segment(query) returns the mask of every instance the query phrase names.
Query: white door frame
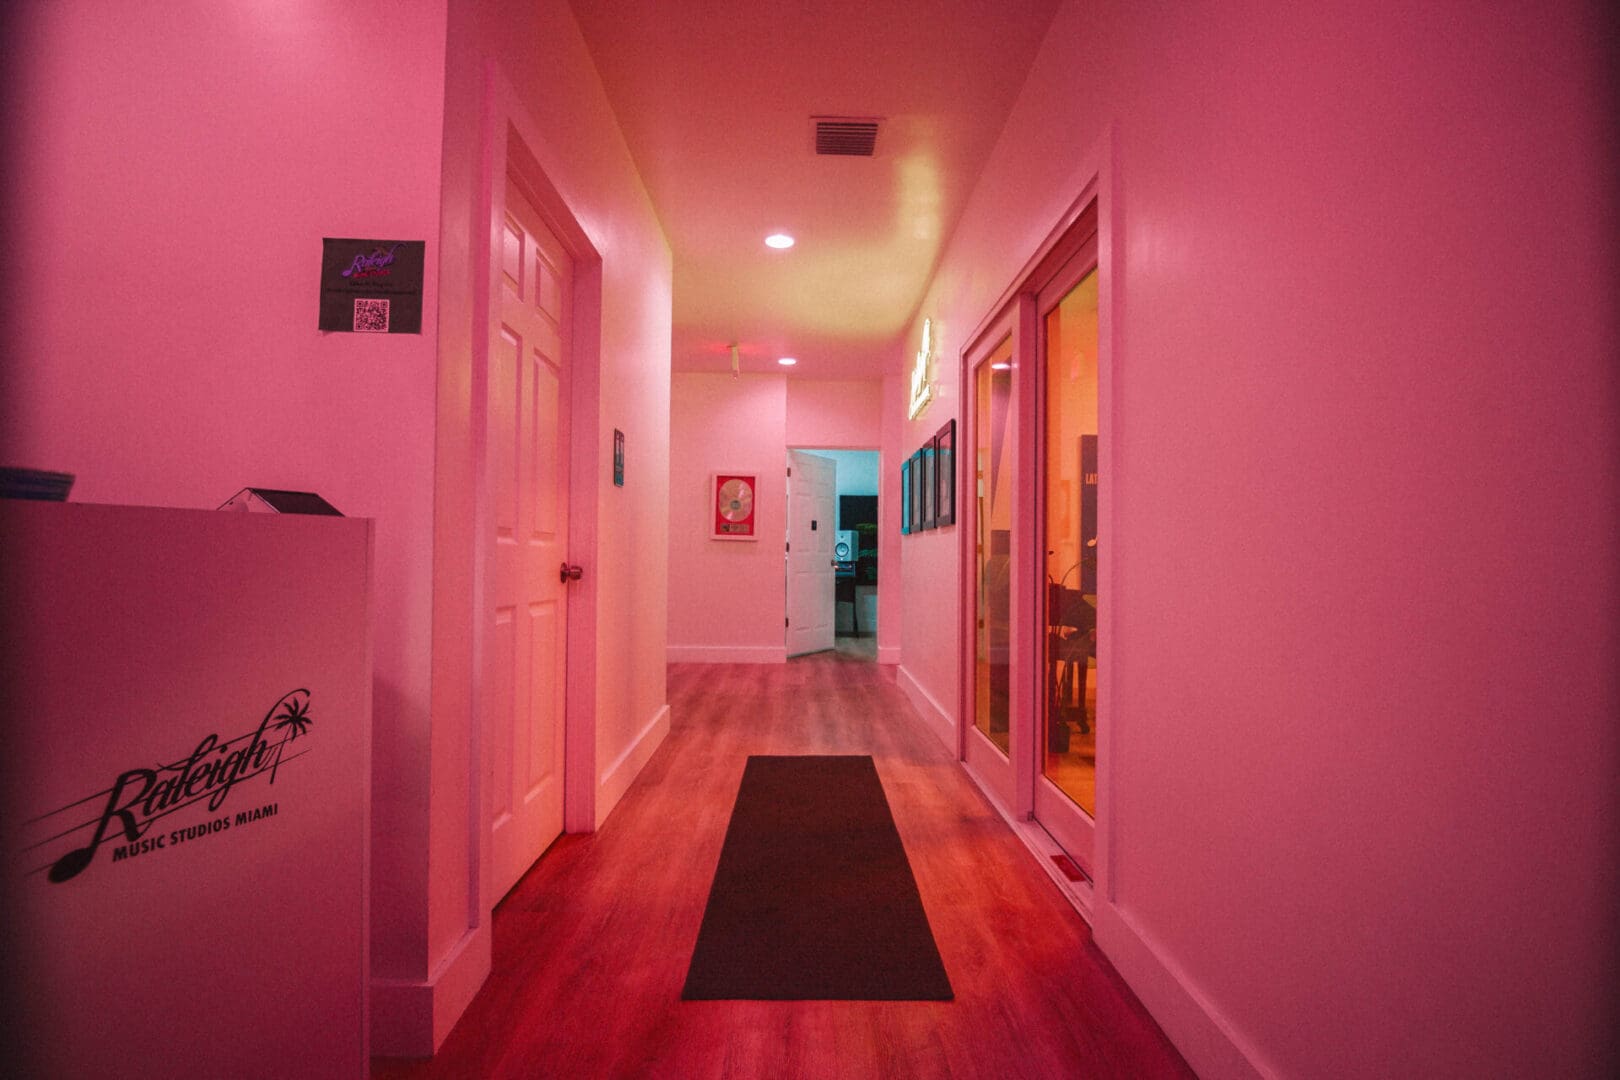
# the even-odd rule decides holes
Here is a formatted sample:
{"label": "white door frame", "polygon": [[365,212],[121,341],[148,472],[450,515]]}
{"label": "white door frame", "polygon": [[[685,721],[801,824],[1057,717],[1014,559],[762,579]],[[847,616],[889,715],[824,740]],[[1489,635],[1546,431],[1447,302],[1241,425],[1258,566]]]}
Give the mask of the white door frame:
{"label": "white door frame", "polygon": [[957,644],[961,674],[957,752],[967,770],[994,801],[1009,812],[1021,805],[1017,784],[1022,773],[1014,766],[1024,726],[1029,721],[1024,692],[1029,643],[1018,631],[1026,617],[1026,601],[1017,585],[1026,555],[1021,544],[1014,542],[1009,553],[1008,639],[1009,749],[1005,754],[977,727],[978,587],[979,537],[990,538],[983,530],[978,499],[977,457],[979,437],[976,374],[1003,340],[1012,340],[1013,377],[1003,454],[1013,454],[1012,518],[1015,523],[1023,521],[1018,486],[1025,473],[1022,435],[1025,423],[1020,406],[1026,391],[1019,376],[1027,367],[1028,345],[1019,339],[1020,326],[1016,304],[1006,304],[978,330],[963,350],[961,360],[962,409],[956,454],[961,604]]}
{"label": "white door frame", "polygon": [[596,764],[595,744],[598,509],[596,495],[600,462],[601,258],[534,151],[550,149],[511,85],[490,60],[486,65],[475,261],[475,324],[472,335],[471,426],[474,496],[471,608],[472,715],[470,726],[470,798],[473,808],[472,919],[491,909],[501,897],[490,894],[489,855],[492,799],[486,784],[489,748],[484,738],[483,681],[488,644],[482,617],[490,589],[490,569],[483,539],[494,521],[487,476],[488,380],[491,334],[499,324],[500,237],[504,219],[504,188],[511,175],[574,261],[571,358],[568,561],[585,569],[582,578],[568,587],[564,745],[564,832],[587,832],[595,829]]}
{"label": "white door frame", "polygon": [[[1083,158],[1071,188],[1078,193],[978,326],[967,337],[958,359],[963,415],[956,466],[959,504],[974,491],[972,426],[966,417],[974,406],[971,382],[974,361],[989,346],[991,334],[1012,333],[1015,354],[1017,469],[1014,519],[1032,524],[1041,520],[1041,500],[1033,485],[1038,434],[1037,292],[1073,255],[1071,230],[1095,203],[1097,268],[1099,275],[1098,349],[1099,409],[1099,511],[1096,787],[1092,875],[1097,899],[1111,904],[1115,897],[1116,818],[1113,811],[1114,744],[1120,727],[1130,722],[1114,710],[1112,682],[1117,665],[1117,643],[1112,631],[1115,569],[1121,556],[1115,541],[1115,494],[1121,482],[1120,429],[1116,389],[1120,362],[1118,335],[1119,205],[1114,195],[1117,134],[1111,124]],[[1032,737],[1040,703],[1035,658],[1042,656],[1036,618],[1045,602],[1044,583],[1034,569],[1042,564],[1035,530],[1027,525],[1012,551],[1012,730],[1011,777],[978,774],[969,759],[969,742],[984,737],[974,729],[973,657],[976,596],[972,529],[963,529],[959,538],[961,667],[958,691],[958,754],[969,774],[1008,819],[1022,827],[1035,819],[1038,740]]]}
{"label": "white door frame", "polygon": [[[795,530],[793,483],[793,465],[797,463],[803,468],[802,457],[817,456],[816,451],[793,447],[787,449],[789,495],[788,502],[788,552],[784,562],[786,605],[789,621],[785,629],[785,648],[788,658],[836,648],[836,606],[833,595],[836,585],[832,564],[835,529],[837,522],[837,463],[830,459],[821,459],[832,472],[833,482],[829,498],[830,506],[825,522],[812,519],[811,530],[798,532],[801,545],[812,540],[806,532],[813,532],[814,549],[794,551],[792,546]],[[802,625],[796,628],[791,621],[794,609],[794,566],[796,553],[801,561],[815,569],[818,579],[825,576],[825,593],[819,606],[826,609],[826,645],[794,651],[795,630],[801,633],[806,629]],[[825,558],[825,570],[814,562],[818,554]]]}
{"label": "white door frame", "polygon": [[[813,453],[870,453],[876,455],[879,479],[878,489],[878,530],[875,550],[879,553],[878,564],[878,581],[873,587],[875,606],[875,626],[884,626],[885,594],[891,597],[899,591],[898,579],[900,559],[899,535],[888,533],[884,527],[882,515],[886,500],[883,494],[883,478],[885,474],[885,454],[881,446],[863,445],[821,445],[800,445],[784,447],[788,452],[801,451]],[[887,561],[881,557],[881,553],[890,549],[885,545],[891,538],[894,545]],[[786,595],[788,568],[784,559],[784,599]],[[834,521],[838,514],[836,487]],[[834,618],[835,648],[836,644],[836,608]]]}

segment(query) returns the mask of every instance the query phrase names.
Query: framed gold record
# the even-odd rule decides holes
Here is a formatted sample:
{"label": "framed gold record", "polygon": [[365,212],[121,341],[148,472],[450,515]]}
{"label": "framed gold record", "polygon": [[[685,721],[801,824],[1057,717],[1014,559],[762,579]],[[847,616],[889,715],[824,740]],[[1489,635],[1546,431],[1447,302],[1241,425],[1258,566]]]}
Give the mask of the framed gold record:
{"label": "framed gold record", "polygon": [[757,479],[756,474],[715,473],[711,485],[711,539],[728,540],[757,540],[756,527]]}

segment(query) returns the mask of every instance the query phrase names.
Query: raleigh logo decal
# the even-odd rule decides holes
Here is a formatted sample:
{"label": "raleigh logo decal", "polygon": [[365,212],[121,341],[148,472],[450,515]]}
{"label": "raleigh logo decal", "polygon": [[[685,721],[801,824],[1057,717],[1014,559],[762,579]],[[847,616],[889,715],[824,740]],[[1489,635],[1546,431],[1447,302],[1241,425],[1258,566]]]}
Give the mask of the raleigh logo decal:
{"label": "raleigh logo decal", "polygon": [[385,250],[380,246],[376,247],[371,254],[356,254],[350,266],[341,272],[343,277],[356,279],[391,276],[391,271],[387,268],[395,261],[395,254],[401,245],[397,243]]}
{"label": "raleigh logo decal", "polygon": [[309,715],[311,691],[303,687],[283,694],[268,710],[256,729],[228,740],[210,732],[186,758],[152,768],[136,767],[122,772],[109,788],[31,820],[30,827],[56,820],[55,827],[88,804],[97,807],[97,815],[68,826],[29,848],[38,848],[73,836],[75,845],[84,840],[83,830],[92,830],[87,841],[30,872],[46,871],[49,882],[64,883],[87,869],[104,843],[110,846],[112,862],[161,850],[276,815],[280,807],[274,802],[213,819],[166,832],[152,830],[155,823],[194,804],[205,803],[207,811],[218,812],[236,786],[268,773],[267,784],[274,784],[280,766],[309,752],[304,748],[288,753],[290,744],[309,732],[314,719]]}

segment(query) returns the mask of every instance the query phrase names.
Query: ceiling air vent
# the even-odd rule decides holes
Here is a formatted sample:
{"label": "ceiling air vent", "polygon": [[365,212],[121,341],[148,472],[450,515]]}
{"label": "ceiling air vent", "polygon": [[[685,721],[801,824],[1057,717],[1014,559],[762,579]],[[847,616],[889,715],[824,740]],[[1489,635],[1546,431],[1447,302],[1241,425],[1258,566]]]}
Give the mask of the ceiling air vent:
{"label": "ceiling air vent", "polygon": [[817,155],[854,156],[873,156],[878,128],[878,120],[869,118],[829,117],[813,117],[815,128],[815,151]]}

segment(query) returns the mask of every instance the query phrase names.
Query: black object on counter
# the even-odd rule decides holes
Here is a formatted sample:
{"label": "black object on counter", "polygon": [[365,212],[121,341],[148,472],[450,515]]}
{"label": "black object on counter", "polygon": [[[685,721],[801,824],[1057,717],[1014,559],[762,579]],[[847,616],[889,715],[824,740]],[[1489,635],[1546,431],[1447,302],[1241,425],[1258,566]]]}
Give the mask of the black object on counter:
{"label": "black object on counter", "polygon": [[315,493],[247,487],[243,489],[222,505],[218,509],[245,512],[250,512],[342,516],[342,513]]}

